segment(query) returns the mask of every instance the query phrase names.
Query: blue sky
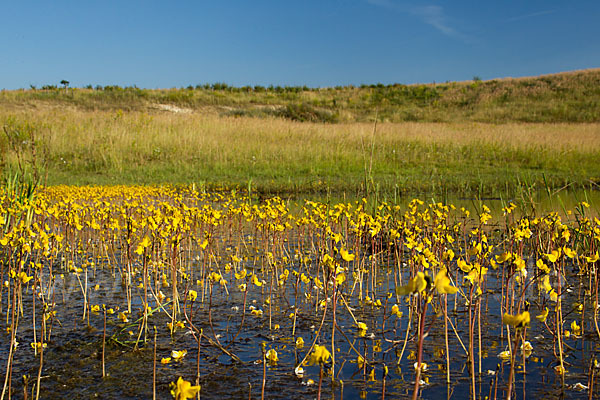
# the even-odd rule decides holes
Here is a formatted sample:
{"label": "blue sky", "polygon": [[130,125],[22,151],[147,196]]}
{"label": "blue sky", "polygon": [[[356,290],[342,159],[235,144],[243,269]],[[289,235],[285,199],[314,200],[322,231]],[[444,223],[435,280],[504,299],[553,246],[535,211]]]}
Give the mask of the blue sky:
{"label": "blue sky", "polygon": [[537,75],[600,66],[600,0],[563,1],[545,0],[463,1],[339,0],[238,0],[186,1],[122,0],[116,1],[60,0],[2,2],[0,12],[3,16],[0,26],[0,88],[13,89],[59,83],[64,78],[73,86],[96,85],[135,85],[146,88],[166,88],[226,81],[229,85],[307,85],[312,87],[370,83],[417,83],[465,80],[477,76],[483,79]]}

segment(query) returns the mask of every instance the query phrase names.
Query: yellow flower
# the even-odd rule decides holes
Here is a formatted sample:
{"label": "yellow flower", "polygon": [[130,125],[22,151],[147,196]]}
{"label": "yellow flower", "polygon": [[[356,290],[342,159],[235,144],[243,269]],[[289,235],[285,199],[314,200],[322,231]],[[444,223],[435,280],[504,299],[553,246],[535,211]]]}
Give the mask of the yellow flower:
{"label": "yellow flower", "polygon": [[586,255],[586,261],[589,263],[593,263],[599,260],[599,255],[597,251],[595,254],[590,257],[587,257]]}
{"label": "yellow flower", "polygon": [[529,341],[525,341],[521,346],[521,350],[525,351],[523,352],[527,352],[531,353],[533,349],[533,347]]}
{"label": "yellow flower", "polygon": [[181,328],[181,329],[185,328],[185,323],[182,321],[177,321],[173,327],[173,324],[170,322],[169,322],[166,324],[169,330],[172,331],[175,329],[173,328]]}
{"label": "yellow flower", "polygon": [[142,255],[144,251],[144,249],[150,247],[151,243],[150,239],[146,236],[145,236],[141,242],[138,245],[135,251],[138,255]]}
{"label": "yellow flower", "polygon": [[337,286],[341,286],[346,279],[346,277],[345,273],[342,272],[337,274],[335,280],[336,278],[336,284]]}
{"label": "yellow flower", "polygon": [[544,288],[545,292],[549,294],[551,300],[553,301],[557,301],[558,297],[558,296],[556,292],[552,287],[549,280],[549,275],[545,275],[542,282],[543,290]]}
{"label": "yellow flower", "polygon": [[30,344],[32,348],[38,350],[36,351],[41,351],[42,347],[45,348],[47,347],[47,343],[43,343],[43,345],[42,346],[42,342],[38,342],[32,343],[34,342],[30,343]]}
{"label": "yellow flower", "polygon": [[480,263],[475,263],[472,268],[465,277],[465,279],[470,281],[472,285],[476,284],[481,284],[482,281],[488,270],[489,269],[484,267],[479,264]]}
{"label": "yellow flower", "polygon": [[549,267],[544,263],[542,259],[538,259],[536,263],[536,266],[541,270],[546,273],[549,273],[550,271]]}
{"label": "yellow flower", "polygon": [[351,254],[346,250],[342,248],[340,251],[340,255],[341,255],[344,261],[350,262],[354,260],[355,256],[354,254]]}
{"label": "yellow flower", "polygon": [[242,269],[241,271],[235,273],[235,276],[237,280],[241,279],[245,278],[245,277],[247,273],[246,269]]}
{"label": "yellow flower", "polygon": [[302,337],[297,337],[295,342],[296,348],[297,348],[301,349],[304,345],[304,341]]}
{"label": "yellow flower", "polygon": [[511,259],[512,257],[512,253],[508,252],[504,253],[500,254],[502,255],[496,255],[495,260],[496,258],[496,262],[501,264],[502,263]]}
{"label": "yellow flower", "polygon": [[577,256],[577,252],[576,251],[571,249],[567,247],[564,247],[563,250],[565,255],[570,258],[574,258]]}
{"label": "yellow flower", "polygon": [[552,263],[555,263],[560,256],[560,251],[554,250],[550,253],[545,255],[548,261]]}
{"label": "yellow flower", "polygon": [[374,367],[368,375],[368,381],[373,382],[375,381],[375,369]]}
{"label": "yellow flower", "polygon": [[574,319],[570,326],[573,334],[576,336],[579,336],[581,333],[581,328]]}
{"label": "yellow flower", "polygon": [[544,311],[539,315],[536,316],[536,319],[542,323],[546,321],[548,314],[549,311],[547,307],[546,307]]}
{"label": "yellow flower", "polygon": [[439,271],[436,275],[434,279],[434,285],[439,294],[452,294],[456,293],[458,289],[450,284],[450,280],[447,275],[447,270],[444,268]]}
{"label": "yellow flower", "polygon": [[[428,368],[428,364],[424,362],[421,362],[421,372],[423,372],[427,370]],[[415,370],[419,369],[418,368],[418,362],[415,362],[413,365]]]}
{"label": "yellow flower", "polygon": [[276,365],[278,360],[278,355],[275,349],[269,349],[266,354],[266,358],[268,361],[269,365]]}
{"label": "yellow flower", "polygon": [[252,278],[252,283],[257,286],[259,287],[262,286],[262,282],[258,280],[257,276],[255,275],[253,275]]}
{"label": "yellow flower", "polygon": [[395,303],[392,307],[392,314],[396,315],[399,318],[401,318],[403,314],[399,309],[399,306],[396,304]]}
{"label": "yellow flower", "polygon": [[430,282],[431,278],[422,272],[417,272],[417,275],[409,280],[408,284],[395,289],[398,295],[404,295],[412,293],[421,293],[426,289],[428,285],[428,281]]}
{"label": "yellow flower", "polygon": [[359,368],[363,368],[365,361],[364,357],[361,356],[363,355],[358,355],[357,360],[358,361],[356,361]]}
{"label": "yellow flower", "polygon": [[567,371],[560,365],[558,365],[554,367],[555,372],[561,375],[565,374]]}
{"label": "yellow flower", "polygon": [[251,310],[252,315],[254,315],[260,317],[263,315],[263,311],[259,309],[255,309]]}
{"label": "yellow flower", "polygon": [[91,311],[94,312],[99,312],[100,310],[100,306],[98,305],[92,305],[91,307]]}
{"label": "yellow flower", "polygon": [[445,251],[443,255],[443,259],[448,261],[452,261],[455,255],[455,253],[450,249],[449,249]]}
{"label": "yellow flower", "polygon": [[165,358],[161,358],[161,364],[169,364],[171,361],[172,360],[171,357],[163,357]]}
{"label": "yellow flower", "polygon": [[25,284],[30,281],[30,280],[34,278],[29,276],[24,272],[22,272],[18,274],[18,278],[19,278],[22,284]]}
{"label": "yellow flower", "polygon": [[120,312],[118,315],[118,318],[124,323],[125,323],[129,322],[127,316],[124,312]]}
{"label": "yellow flower", "polygon": [[213,272],[210,274],[210,278],[213,282],[218,283],[221,281],[222,277],[223,276],[219,273],[217,272]]}
{"label": "yellow flower", "polygon": [[330,353],[325,346],[315,345],[314,349],[309,358],[309,364],[312,365],[326,363],[329,359],[331,354]]}
{"label": "yellow flower", "polygon": [[171,356],[175,361],[179,361],[187,354],[187,350],[183,350],[179,351],[175,350],[173,350],[172,349]]}
{"label": "yellow flower", "polygon": [[310,278],[303,273],[302,272],[301,277],[302,282],[303,282],[308,285],[309,283],[310,285]]}
{"label": "yellow flower", "polygon": [[180,376],[175,384],[173,381],[170,385],[171,389],[171,393],[175,400],[185,400],[194,398],[200,390],[202,386],[192,386],[190,382],[186,381]]}
{"label": "yellow flower", "polygon": [[502,320],[503,324],[510,325],[519,328],[529,325],[530,321],[530,313],[527,311],[523,312],[523,313],[515,315],[511,315],[507,313],[504,314]]}
{"label": "yellow flower", "polygon": [[197,296],[197,292],[193,290],[190,290],[188,293],[188,300],[193,302],[194,301],[196,300]]}

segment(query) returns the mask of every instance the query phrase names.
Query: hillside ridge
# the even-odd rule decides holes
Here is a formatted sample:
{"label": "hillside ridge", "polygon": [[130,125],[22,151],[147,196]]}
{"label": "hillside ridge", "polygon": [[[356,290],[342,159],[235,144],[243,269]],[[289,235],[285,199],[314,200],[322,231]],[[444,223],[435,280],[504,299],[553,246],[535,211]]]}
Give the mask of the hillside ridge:
{"label": "hillside ridge", "polygon": [[381,84],[311,88],[304,86],[255,86],[233,87],[223,83],[208,84],[169,89],[144,89],[136,87],[102,86],[79,88],[67,88],[48,85],[40,89],[2,90],[0,94],[0,107],[7,109],[34,109],[48,107],[72,107],[87,110],[143,111],[153,113],[180,110],[240,117],[281,118],[304,122],[369,122],[377,118],[382,121],[399,122],[405,121],[446,122],[470,121],[496,123],[523,122],[567,122],[571,123],[600,122],[600,67],[531,77],[509,77],[487,80],[474,79],[469,81],[420,84]]}

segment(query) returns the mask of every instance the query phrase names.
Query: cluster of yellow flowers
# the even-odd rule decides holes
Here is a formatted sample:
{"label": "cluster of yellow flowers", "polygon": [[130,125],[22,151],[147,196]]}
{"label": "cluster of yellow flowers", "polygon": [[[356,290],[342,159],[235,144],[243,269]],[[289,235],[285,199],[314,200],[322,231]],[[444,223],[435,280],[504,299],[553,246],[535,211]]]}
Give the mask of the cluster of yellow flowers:
{"label": "cluster of yellow flowers", "polygon": [[[235,192],[200,193],[193,187],[75,187],[59,186],[42,189],[33,202],[18,203],[5,194],[0,197],[0,249],[6,261],[2,263],[3,289],[19,291],[26,287],[48,288],[39,282],[46,275],[73,274],[82,288],[84,312],[113,314],[119,307],[92,305],[87,288],[88,271],[104,268],[117,273],[124,284],[127,302],[115,318],[121,324],[139,324],[140,338],[149,318],[160,312],[169,318],[168,330],[171,335],[178,329],[196,333],[193,316],[184,322],[198,305],[207,303],[220,294],[241,300],[243,315],[252,314],[254,322],[268,319],[269,331],[290,329],[296,351],[304,349],[304,340],[295,332],[303,316],[335,311],[355,323],[358,338],[376,334],[392,315],[396,324],[418,300],[434,306],[439,313],[447,296],[456,295],[469,307],[484,296],[491,275],[502,282],[501,312],[503,324],[523,330],[532,323],[520,294],[529,286],[536,287],[544,303],[535,319],[555,332],[563,330],[549,314],[560,315],[560,302],[564,292],[565,264],[575,266],[582,275],[596,270],[600,240],[600,220],[580,214],[574,223],[564,222],[556,212],[540,218],[517,217],[517,208],[512,202],[503,209],[502,241],[494,237],[492,210],[483,205],[473,220],[468,210],[448,205],[412,200],[406,209],[385,203],[369,207],[367,200],[329,205],[309,200],[292,211],[286,202],[276,197],[257,204]],[[337,349],[313,344],[308,363],[322,365],[335,358]],[[194,396],[201,389],[180,378],[172,387],[173,396],[182,400]],[[366,323],[357,320],[349,303],[382,316]],[[274,347],[264,353],[269,365],[274,367],[282,359]],[[183,360],[186,350],[174,351],[161,364]],[[56,304],[46,301],[44,315],[55,319]],[[141,305],[141,319],[135,318],[136,295]],[[582,328],[574,321],[571,333],[578,336]],[[293,308],[283,305],[282,298],[293,299]],[[361,363],[376,365],[364,353]],[[224,350],[216,333],[212,343]]]}

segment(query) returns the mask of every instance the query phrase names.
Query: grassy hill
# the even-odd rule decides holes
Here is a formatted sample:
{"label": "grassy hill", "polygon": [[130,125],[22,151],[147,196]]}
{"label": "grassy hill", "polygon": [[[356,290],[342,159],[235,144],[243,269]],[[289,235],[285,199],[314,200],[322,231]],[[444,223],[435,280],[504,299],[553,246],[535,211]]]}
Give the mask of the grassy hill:
{"label": "grassy hill", "polygon": [[328,123],[373,121],[377,114],[379,121],[398,122],[410,121],[439,122],[470,121],[496,123],[521,122],[600,122],[600,68],[527,78],[513,78],[413,85],[369,85],[328,88],[247,86],[243,87],[232,87],[222,83],[177,89],[142,89],[134,87],[104,86],[64,89],[52,85],[43,88],[0,92],[0,107],[7,109],[52,106],[67,106],[85,110],[164,111],[200,112],[231,116],[278,117],[299,121],[324,122]]}
{"label": "grassy hill", "polygon": [[510,197],[525,190],[599,189],[600,176],[600,70],[589,70],[538,77],[423,85],[383,85],[313,89],[297,87],[292,88],[232,87],[220,84],[182,89],[154,90],[114,87],[92,88],[46,88],[0,92],[0,168],[4,177],[33,176],[48,184],[132,184],[193,183],[214,187],[234,187],[263,192],[341,192],[358,195],[376,192],[398,194],[451,193],[468,196],[473,194]]}

